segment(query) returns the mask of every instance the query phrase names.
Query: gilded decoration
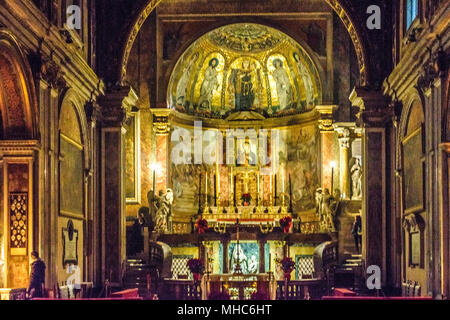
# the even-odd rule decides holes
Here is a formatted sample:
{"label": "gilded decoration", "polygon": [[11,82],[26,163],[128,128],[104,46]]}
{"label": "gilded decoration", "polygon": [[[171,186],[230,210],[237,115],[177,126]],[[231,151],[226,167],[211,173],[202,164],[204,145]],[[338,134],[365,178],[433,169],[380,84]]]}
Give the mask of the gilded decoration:
{"label": "gilded decoration", "polygon": [[[367,85],[368,79],[368,74],[366,66],[366,55],[362,44],[360,35],[347,11],[342,7],[339,0],[324,0],[336,13],[344,24],[350,36],[357,55],[358,65],[359,65],[360,81],[362,86]],[[151,13],[163,0],[149,0],[145,8],[140,13],[133,25],[128,35],[126,44],[123,52],[121,62],[120,79],[122,83],[126,79],[127,67],[131,51],[134,43],[141,28]]]}
{"label": "gilded decoration", "polygon": [[279,31],[262,25],[241,23],[226,26],[214,30],[198,39],[185,51],[176,64],[169,83],[168,98],[169,107],[180,112],[207,118],[225,119],[235,112],[255,112],[266,118],[297,114],[311,110],[322,101],[322,87],[318,71],[311,58],[301,46],[289,37]]}

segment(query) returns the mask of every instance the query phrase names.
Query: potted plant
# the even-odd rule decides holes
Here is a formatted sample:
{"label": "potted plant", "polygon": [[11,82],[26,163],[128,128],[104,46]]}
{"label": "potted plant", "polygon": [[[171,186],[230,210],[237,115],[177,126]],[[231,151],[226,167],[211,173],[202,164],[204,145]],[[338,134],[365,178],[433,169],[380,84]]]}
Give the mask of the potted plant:
{"label": "potted plant", "polygon": [[279,223],[281,227],[282,228],[284,233],[289,233],[290,230],[292,225],[292,218],[289,216],[283,217],[285,218],[280,219]]}
{"label": "potted plant", "polygon": [[250,202],[252,198],[250,194],[251,193],[243,193],[241,197],[243,207],[244,206],[249,206]]}
{"label": "potted plant", "polygon": [[200,277],[203,273],[205,268],[202,261],[199,259],[193,258],[187,261],[187,266],[192,273],[195,282],[199,282],[200,278]]}
{"label": "potted plant", "polygon": [[295,268],[295,263],[291,257],[285,257],[280,261],[281,267],[284,273],[284,277],[289,281],[290,281],[292,272]]}
{"label": "potted plant", "polygon": [[202,234],[206,232],[206,231],[209,227],[208,228],[208,223],[206,219],[203,219],[201,218],[196,222],[195,227],[197,228],[198,234]]}

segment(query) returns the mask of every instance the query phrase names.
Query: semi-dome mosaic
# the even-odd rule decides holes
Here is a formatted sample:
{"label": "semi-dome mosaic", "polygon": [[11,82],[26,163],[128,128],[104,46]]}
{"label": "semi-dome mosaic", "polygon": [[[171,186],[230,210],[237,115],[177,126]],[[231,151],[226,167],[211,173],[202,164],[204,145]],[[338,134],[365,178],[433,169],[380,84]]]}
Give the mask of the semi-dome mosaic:
{"label": "semi-dome mosaic", "polygon": [[322,101],[322,88],[318,71],[313,61],[303,47],[285,34],[272,28],[256,24],[233,24],[216,29],[199,38],[181,55],[172,73],[168,89],[168,107],[184,113],[211,118],[226,118],[235,112],[246,111],[256,112],[265,117],[277,117],[309,111]]}

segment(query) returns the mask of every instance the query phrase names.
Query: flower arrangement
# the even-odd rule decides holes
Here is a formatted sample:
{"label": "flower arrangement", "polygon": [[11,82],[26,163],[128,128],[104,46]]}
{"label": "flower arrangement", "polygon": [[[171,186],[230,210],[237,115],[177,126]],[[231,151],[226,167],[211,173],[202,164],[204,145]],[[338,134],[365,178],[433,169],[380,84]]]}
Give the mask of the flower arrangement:
{"label": "flower arrangement", "polygon": [[203,219],[201,218],[196,222],[195,227],[197,228],[198,232],[198,234],[202,234],[206,232],[206,231],[209,227],[208,228],[208,223],[206,219]]}
{"label": "flower arrangement", "polygon": [[279,261],[279,262],[284,273],[285,278],[289,280],[290,280],[291,276],[291,272],[295,269],[295,263],[291,257],[286,257]]}
{"label": "flower arrangement", "polygon": [[285,218],[280,219],[279,223],[284,232],[284,233],[288,233],[292,225],[292,218],[289,216],[283,217]]}
{"label": "flower arrangement", "polygon": [[202,261],[200,259],[192,258],[187,261],[187,266],[193,274],[203,274],[205,268]]}
{"label": "flower arrangement", "polygon": [[204,272],[205,268],[202,261],[199,259],[193,259],[195,258],[188,260],[187,265],[187,266],[193,274],[193,277],[195,282],[199,282],[201,274]]}
{"label": "flower arrangement", "polygon": [[251,193],[243,193],[241,197],[242,203],[244,206],[248,206],[249,205],[252,198],[250,194]]}

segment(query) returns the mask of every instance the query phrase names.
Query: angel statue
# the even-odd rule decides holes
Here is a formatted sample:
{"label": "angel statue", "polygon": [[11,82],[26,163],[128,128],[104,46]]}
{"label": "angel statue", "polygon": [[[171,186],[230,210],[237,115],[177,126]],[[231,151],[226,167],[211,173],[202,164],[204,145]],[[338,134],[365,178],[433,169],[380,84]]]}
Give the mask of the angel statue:
{"label": "angel statue", "polygon": [[320,188],[316,190],[316,211],[320,218],[320,230],[328,232],[335,232],[336,230],[334,222],[334,218],[337,212],[338,206],[338,200],[331,196],[329,191],[326,187],[325,189]]}
{"label": "angel statue", "polygon": [[159,191],[159,195],[156,200],[154,204],[156,211],[156,215],[155,213],[156,218],[155,229],[156,232],[165,233],[171,231],[172,227],[171,212],[171,208],[173,201],[173,193],[171,189],[168,189],[165,194],[162,190]]}

